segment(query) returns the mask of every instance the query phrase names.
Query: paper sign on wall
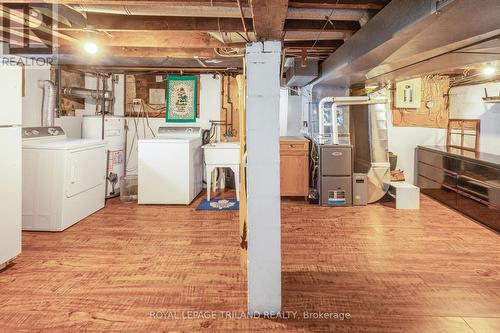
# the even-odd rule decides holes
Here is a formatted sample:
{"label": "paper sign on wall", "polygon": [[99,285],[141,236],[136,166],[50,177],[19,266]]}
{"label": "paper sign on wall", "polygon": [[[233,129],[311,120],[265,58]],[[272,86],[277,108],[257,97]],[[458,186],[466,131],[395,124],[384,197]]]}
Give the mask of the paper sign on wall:
{"label": "paper sign on wall", "polygon": [[156,105],[165,105],[165,89],[149,89],[149,104]]}

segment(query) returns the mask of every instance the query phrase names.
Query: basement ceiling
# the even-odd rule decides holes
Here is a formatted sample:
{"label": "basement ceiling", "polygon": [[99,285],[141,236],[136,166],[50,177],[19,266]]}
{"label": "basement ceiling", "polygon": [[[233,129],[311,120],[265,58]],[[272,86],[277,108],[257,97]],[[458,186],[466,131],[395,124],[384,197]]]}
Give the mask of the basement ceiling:
{"label": "basement ceiling", "polygon": [[[133,66],[156,67],[163,63],[176,67],[193,66],[203,68],[242,67],[242,58],[246,41],[269,40],[284,40],[285,55],[292,57],[305,57],[324,60],[391,1],[389,0],[250,0],[118,1],[72,0],[46,1],[42,4],[28,1],[16,0],[15,3],[3,2],[0,8],[2,23],[2,41],[8,42],[12,53],[24,54],[35,45],[51,45],[60,56],[60,62],[73,64],[118,65],[128,64]],[[87,41],[92,41],[101,46],[100,57],[91,58],[82,55],[81,45]]]}

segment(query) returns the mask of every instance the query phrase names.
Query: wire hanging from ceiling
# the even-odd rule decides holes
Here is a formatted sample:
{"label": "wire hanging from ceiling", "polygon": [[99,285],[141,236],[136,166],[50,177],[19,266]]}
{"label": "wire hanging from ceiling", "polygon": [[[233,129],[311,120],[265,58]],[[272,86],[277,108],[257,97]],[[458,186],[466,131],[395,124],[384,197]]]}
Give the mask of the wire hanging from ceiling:
{"label": "wire hanging from ceiling", "polygon": [[[328,17],[327,16],[324,24],[322,28],[318,33],[316,39],[313,44],[311,48],[312,50],[315,47],[321,35],[324,31],[329,23],[331,22],[331,18],[333,15],[339,2],[339,0],[337,0],[334,6],[334,7]],[[333,24],[333,28],[335,28],[334,23]]]}

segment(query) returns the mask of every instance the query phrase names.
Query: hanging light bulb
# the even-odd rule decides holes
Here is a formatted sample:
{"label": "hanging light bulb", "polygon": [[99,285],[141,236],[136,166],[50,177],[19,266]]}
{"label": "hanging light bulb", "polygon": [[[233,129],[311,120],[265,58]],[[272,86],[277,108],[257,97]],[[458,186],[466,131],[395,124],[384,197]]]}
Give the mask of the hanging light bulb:
{"label": "hanging light bulb", "polygon": [[486,66],[488,67],[484,67],[482,71],[484,75],[490,76],[494,74],[495,74],[496,70],[495,68],[491,66]]}
{"label": "hanging light bulb", "polygon": [[87,53],[92,54],[96,54],[98,52],[99,48],[96,43],[90,42],[86,42],[84,45],[84,49]]}

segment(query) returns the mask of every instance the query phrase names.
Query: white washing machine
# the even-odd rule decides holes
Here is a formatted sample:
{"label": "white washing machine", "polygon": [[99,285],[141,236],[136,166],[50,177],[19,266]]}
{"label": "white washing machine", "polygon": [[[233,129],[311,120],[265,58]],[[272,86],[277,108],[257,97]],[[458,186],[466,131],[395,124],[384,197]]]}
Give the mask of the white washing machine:
{"label": "white washing machine", "polygon": [[188,205],[202,191],[202,176],[203,172],[202,159],[202,130],[198,127],[159,127],[157,139],[146,139],[138,141],[138,204],[183,204]]}
{"label": "white washing machine", "polygon": [[78,139],[68,139],[61,127],[32,127],[23,129],[23,150],[22,154],[23,162],[23,196],[22,209],[23,213],[22,224],[24,230],[51,231],[62,231],[100,209],[104,207],[106,182],[105,175],[107,154],[105,141],[100,140]]}

